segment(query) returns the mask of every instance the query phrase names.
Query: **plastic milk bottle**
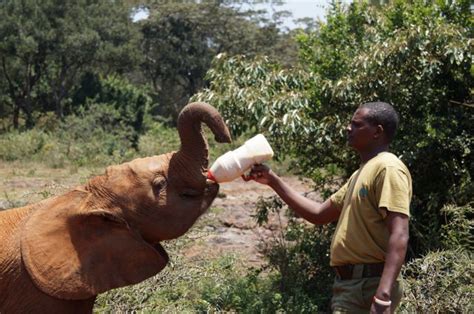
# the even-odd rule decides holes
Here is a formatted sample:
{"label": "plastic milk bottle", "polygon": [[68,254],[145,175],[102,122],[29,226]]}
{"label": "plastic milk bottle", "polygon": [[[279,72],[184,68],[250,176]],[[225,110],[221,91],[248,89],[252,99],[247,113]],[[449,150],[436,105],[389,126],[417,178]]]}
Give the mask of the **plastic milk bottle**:
{"label": "plastic milk bottle", "polygon": [[218,158],[211,167],[208,172],[208,178],[219,183],[231,181],[239,177],[243,174],[255,164],[263,162],[272,158],[274,153],[266,138],[262,134],[258,134],[245,142],[243,145],[236,149],[228,152]]}

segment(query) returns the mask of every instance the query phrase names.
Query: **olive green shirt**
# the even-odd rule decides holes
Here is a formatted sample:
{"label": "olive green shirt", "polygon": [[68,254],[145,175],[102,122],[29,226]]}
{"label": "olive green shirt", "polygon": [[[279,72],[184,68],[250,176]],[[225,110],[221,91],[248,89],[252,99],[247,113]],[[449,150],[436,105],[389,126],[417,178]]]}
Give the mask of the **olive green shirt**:
{"label": "olive green shirt", "polygon": [[387,152],[382,152],[368,161],[355,171],[345,185],[338,191],[330,197],[332,203],[341,210],[335,233],[332,239],[330,261],[331,266],[337,266],[349,264],[363,264],[384,262],[388,244],[389,234],[386,224],[384,220],[387,214],[386,210],[404,214],[409,216],[409,209],[412,193],[412,180],[408,170],[401,160],[391,153]]}

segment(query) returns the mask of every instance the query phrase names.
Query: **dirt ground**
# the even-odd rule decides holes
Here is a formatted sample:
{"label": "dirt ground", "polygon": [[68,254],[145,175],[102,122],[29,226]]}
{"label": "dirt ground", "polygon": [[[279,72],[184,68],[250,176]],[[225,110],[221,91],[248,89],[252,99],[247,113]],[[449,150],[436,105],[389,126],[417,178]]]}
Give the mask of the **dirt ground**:
{"label": "dirt ground", "polygon": [[[200,218],[196,224],[185,236],[188,243],[180,253],[190,260],[207,258],[224,254],[233,253],[240,257],[244,266],[259,266],[262,262],[261,248],[268,240],[279,236],[281,228],[286,224],[285,215],[271,215],[269,221],[263,226],[258,226],[253,216],[256,212],[256,202],[260,196],[266,196],[275,195],[271,188],[251,181],[247,183],[240,178],[232,182],[221,184],[219,195],[212,204],[211,209]],[[89,178],[102,173],[104,169],[54,169],[46,168],[36,164],[24,164],[0,163],[0,209],[21,206],[63,193],[77,185],[85,183]],[[310,184],[295,177],[286,177],[283,179],[301,193],[309,191]]]}
{"label": "dirt ground", "polygon": [[[252,181],[246,182],[239,178],[232,182],[221,184],[219,196],[213,203],[212,208],[193,229],[190,236],[197,230],[201,230],[198,240],[186,249],[184,253],[187,258],[200,258],[211,255],[215,256],[231,252],[239,256],[245,266],[259,266],[263,261],[262,250],[268,241],[280,236],[282,228],[286,225],[287,220],[284,214],[271,214],[267,223],[259,227],[254,217],[256,213],[256,204],[259,197],[266,197],[275,195],[274,191],[267,186]],[[284,177],[284,180],[301,193],[308,191],[310,184],[295,177]]]}

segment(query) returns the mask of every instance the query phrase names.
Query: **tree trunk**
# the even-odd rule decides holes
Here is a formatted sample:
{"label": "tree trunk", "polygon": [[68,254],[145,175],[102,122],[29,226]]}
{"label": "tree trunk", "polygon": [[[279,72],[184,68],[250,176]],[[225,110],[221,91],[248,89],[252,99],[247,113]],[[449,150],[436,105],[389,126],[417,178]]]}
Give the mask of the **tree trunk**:
{"label": "tree trunk", "polygon": [[14,129],[17,130],[19,127],[19,112],[20,110],[18,106],[16,105],[14,105],[13,116],[13,121],[12,119]]}
{"label": "tree trunk", "polygon": [[24,108],[27,110],[23,110],[25,114],[25,127],[28,129],[30,129],[34,127],[34,121],[31,108],[27,107],[29,108]]}

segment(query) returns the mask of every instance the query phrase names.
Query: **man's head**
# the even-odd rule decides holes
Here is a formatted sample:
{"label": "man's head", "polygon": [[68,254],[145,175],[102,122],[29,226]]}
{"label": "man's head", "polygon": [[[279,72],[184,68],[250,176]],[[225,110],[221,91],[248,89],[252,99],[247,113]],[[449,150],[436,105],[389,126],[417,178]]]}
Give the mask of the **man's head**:
{"label": "man's head", "polygon": [[383,102],[370,102],[362,105],[358,108],[354,114],[350,124],[347,128],[350,146],[359,151],[364,151],[371,150],[379,146],[390,144],[394,137],[398,126],[399,121],[398,114],[390,104]]}
{"label": "man's head", "polygon": [[380,124],[383,128],[384,134],[390,144],[395,136],[398,126],[399,122],[399,118],[398,114],[395,110],[390,104],[383,102],[369,102],[360,106],[359,108],[365,108],[369,109],[368,114],[366,117],[371,124],[376,126]]}

